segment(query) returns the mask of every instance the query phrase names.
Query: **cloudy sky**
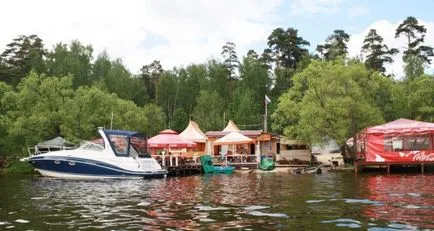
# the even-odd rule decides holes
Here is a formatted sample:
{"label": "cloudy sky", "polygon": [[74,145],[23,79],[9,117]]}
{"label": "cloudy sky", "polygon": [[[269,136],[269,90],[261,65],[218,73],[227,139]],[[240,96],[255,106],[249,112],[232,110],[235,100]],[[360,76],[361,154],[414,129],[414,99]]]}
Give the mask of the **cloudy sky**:
{"label": "cloudy sky", "polygon": [[[117,1],[119,0],[92,1],[76,0],[72,1],[44,0],[35,1],[29,0],[0,1],[0,29],[0,50],[4,49],[5,45],[20,34],[36,34],[43,39],[48,49],[58,42],[68,43],[75,38],[85,44],[92,44],[95,50],[94,57],[105,49],[114,58],[121,58],[133,73],[137,73],[141,66],[155,59],[160,60],[164,69],[170,69],[175,66],[183,66],[193,63],[203,62],[212,57],[220,58],[221,47],[228,40],[236,43],[239,56],[245,55],[249,49],[255,49],[259,54],[266,46],[266,39],[273,29],[279,27],[293,27],[299,30],[299,35],[311,43],[310,51],[314,51],[317,44],[322,43],[334,29],[343,29],[350,34],[349,52],[351,56],[359,56],[362,42],[369,29],[375,28],[389,47],[405,49],[405,40],[393,38],[396,27],[408,16],[414,16],[427,27],[426,44],[434,47],[434,0],[409,1],[405,0],[268,0],[157,0],[150,1],[140,0]],[[388,72],[398,76],[402,75],[401,53],[392,65],[388,66]],[[426,71],[433,73],[434,64]]]}

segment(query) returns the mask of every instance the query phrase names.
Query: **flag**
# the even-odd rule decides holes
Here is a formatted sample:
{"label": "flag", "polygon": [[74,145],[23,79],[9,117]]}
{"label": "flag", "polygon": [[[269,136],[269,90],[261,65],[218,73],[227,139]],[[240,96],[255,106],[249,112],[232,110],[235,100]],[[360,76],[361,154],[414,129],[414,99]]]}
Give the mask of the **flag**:
{"label": "flag", "polygon": [[270,103],[272,101],[267,97],[269,96],[265,95],[265,103],[266,105]]}

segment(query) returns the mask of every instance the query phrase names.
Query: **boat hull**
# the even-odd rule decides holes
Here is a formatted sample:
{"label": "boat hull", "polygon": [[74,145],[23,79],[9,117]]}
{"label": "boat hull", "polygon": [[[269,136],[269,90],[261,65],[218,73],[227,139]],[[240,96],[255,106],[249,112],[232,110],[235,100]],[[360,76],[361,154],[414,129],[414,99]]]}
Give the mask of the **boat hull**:
{"label": "boat hull", "polygon": [[162,169],[152,170],[143,170],[137,171],[125,169],[117,166],[99,161],[80,158],[59,158],[53,157],[49,158],[36,156],[28,159],[27,161],[43,176],[60,178],[132,178],[165,177],[167,174],[167,170]]}

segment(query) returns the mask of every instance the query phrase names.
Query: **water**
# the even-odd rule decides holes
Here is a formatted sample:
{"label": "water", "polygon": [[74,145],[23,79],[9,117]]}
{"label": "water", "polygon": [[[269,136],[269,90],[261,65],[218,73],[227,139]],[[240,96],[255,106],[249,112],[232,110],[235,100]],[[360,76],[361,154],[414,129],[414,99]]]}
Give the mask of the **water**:
{"label": "water", "polygon": [[351,173],[328,173],[320,175],[291,175],[287,173],[237,173],[232,175],[195,176],[148,180],[70,180],[52,179],[35,176],[26,176],[0,175],[0,230],[142,230],[345,230],[434,230],[434,175],[355,175]]}

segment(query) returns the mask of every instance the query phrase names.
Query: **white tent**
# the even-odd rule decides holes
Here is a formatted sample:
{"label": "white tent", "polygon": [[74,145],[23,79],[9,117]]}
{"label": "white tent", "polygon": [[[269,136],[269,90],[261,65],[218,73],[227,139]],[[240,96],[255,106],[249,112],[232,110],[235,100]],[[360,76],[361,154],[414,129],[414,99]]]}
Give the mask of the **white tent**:
{"label": "white tent", "polygon": [[229,121],[227,125],[223,131],[233,132],[236,131],[234,132],[239,132],[240,130],[235,124],[232,120],[229,120]]}
{"label": "white tent", "polygon": [[206,135],[202,132],[197,123],[191,120],[190,121],[187,127],[184,131],[180,133],[180,135],[183,139],[198,143],[205,143],[207,139]]}
{"label": "white tent", "polygon": [[238,132],[234,131],[226,135],[219,139],[214,142],[214,145],[220,145],[237,144],[243,144],[254,143],[254,140],[241,134]]}

